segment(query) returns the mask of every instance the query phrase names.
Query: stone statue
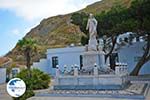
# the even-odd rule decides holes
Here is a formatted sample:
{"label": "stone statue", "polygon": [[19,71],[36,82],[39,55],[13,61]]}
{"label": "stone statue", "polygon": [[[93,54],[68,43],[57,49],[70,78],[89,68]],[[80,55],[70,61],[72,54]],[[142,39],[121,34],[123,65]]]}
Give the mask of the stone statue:
{"label": "stone statue", "polygon": [[87,24],[86,30],[89,30],[89,35],[90,39],[89,37],[88,50],[91,51],[97,51],[97,46],[98,44],[96,39],[97,33],[97,29],[96,31],[97,27],[97,21],[94,17],[93,14],[90,14],[89,17]]}

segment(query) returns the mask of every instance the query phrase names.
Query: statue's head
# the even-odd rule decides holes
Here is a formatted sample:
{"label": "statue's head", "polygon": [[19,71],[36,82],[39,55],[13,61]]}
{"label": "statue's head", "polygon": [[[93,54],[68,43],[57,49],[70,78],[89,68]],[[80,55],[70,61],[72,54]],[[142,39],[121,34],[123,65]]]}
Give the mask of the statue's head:
{"label": "statue's head", "polygon": [[90,13],[89,16],[89,18],[93,18],[94,17],[92,13]]}

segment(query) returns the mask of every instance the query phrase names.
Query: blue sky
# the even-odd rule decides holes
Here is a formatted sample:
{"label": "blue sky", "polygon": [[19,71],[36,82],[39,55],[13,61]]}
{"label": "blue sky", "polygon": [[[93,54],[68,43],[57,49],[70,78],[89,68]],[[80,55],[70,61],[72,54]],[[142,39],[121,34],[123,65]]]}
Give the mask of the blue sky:
{"label": "blue sky", "polygon": [[53,16],[61,14],[64,14],[76,11],[85,7],[90,4],[101,0],[0,0],[0,56],[4,55],[5,54],[13,48],[16,44],[18,40],[25,36],[28,31],[29,33],[29,30],[39,24],[42,19]]}

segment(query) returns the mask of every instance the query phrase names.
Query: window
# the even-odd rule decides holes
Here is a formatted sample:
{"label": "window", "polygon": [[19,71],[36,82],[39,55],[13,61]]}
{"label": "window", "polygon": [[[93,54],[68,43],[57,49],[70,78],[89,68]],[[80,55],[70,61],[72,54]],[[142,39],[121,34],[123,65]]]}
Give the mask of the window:
{"label": "window", "polygon": [[80,69],[82,69],[83,65],[83,57],[84,56],[80,55]]}
{"label": "window", "polygon": [[53,57],[52,58],[52,67],[55,68],[56,68],[56,67],[58,64],[58,58],[59,57],[55,56]]}

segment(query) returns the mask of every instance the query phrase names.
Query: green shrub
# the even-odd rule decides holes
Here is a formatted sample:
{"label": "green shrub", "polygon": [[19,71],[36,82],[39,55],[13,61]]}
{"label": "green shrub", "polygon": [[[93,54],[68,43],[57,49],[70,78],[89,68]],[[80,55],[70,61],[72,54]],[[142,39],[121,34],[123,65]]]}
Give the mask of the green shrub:
{"label": "green shrub", "polygon": [[17,98],[13,98],[13,100],[26,100],[26,99],[31,97],[35,95],[34,94],[33,90],[26,90],[26,91],[22,96]]}
{"label": "green shrub", "polygon": [[[15,100],[25,100],[30,97],[34,96],[34,94],[33,90],[40,89],[44,89],[49,87],[50,80],[50,76],[47,74],[46,74],[43,72],[37,69],[33,69],[29,71],[29,70],[27,69],[22,70],[20,73],[18,73],[16,77],[22,79],[26,84],[26,91],[22,96],[17,98],[12,98]],[[29,74],[29,72],[31,73],[31,77],[30,78],[28,72]]]}
{"label": "green shrub", "polygon": [[31,76],[29,79],[28,74],[29,70],[26,69],[22,70],[18,75],[17,73],[17,77],[22,79],[22,81],[23,79],[26,84],[27,88],[29,87],[30,88],[34,90],[39,89],[44,89],[49,87],[50,80],[50,76],[47,74],[46,74],[43,72],[37,69],[33,69],[30,71],[31,75]]}

